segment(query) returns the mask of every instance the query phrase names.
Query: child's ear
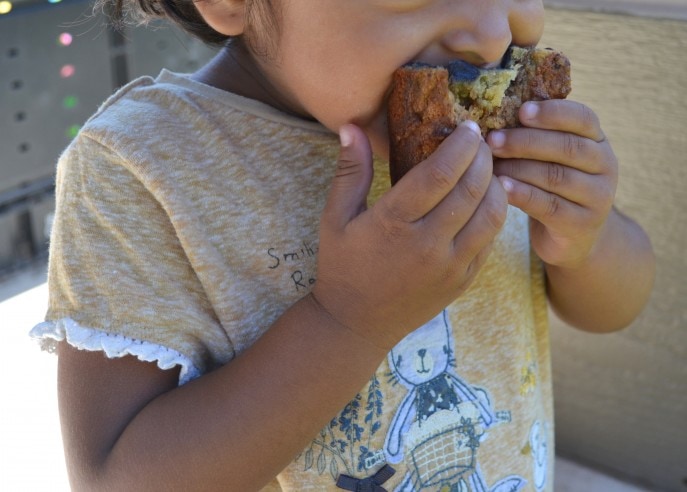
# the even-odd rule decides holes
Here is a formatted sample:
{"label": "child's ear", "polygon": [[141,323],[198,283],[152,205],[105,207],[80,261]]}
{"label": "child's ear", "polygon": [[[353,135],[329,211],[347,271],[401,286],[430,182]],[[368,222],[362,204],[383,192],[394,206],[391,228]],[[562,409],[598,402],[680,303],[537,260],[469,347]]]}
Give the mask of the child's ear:
{"label": "child's ear", "polygon": [[236,36],[244,33],[245,23],[245,0],[196,0],[195,5],[199,13],[210,26],[219,33],[230,36]]}

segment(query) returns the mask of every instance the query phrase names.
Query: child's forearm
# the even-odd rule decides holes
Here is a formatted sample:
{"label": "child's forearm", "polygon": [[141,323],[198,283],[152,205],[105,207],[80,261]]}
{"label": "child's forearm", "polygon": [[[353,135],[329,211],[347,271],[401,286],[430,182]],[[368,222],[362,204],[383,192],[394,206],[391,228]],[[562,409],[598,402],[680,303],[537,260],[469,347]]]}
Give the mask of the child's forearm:
{"label": "child's forearm", "polygon": [[[96,370],[83,374],[70,373],[69,358],[80,355],[71,349],[59,357],[65,357],[61,386],[63,425],[69,438],[65,440],[73,487],[77,490],[233,490],[242,491],[257,490],[283,469],[362,387],[386,355],[384,351],[368,344],[327,316],[311,297],[306,297],[285,313],[266,334],[244,353],[225,366],[184,386],[170,390],[149,402],[142,395],[140,409],[131,404],[118,405],[134,410],[117,412],[107,420],[94,407],[105,404],[100,396],[115,400],[117,391],[126,396],[135,392],[128,383],[125,389],[104,386]],[[104,433],[98,438],[75,429],[71,425],[89,429],[112,426],[116,440],[105,442]],[[104,366],[111,362],[102,357],[95,363]],[[80,391],[87,391],[91,398],[84,398]],[[133,376],[132,385],[141,385]],[[127,358],[143,367],[144,363]]]}
{"label": "child's forearm", "polygon": [[613,208],[610,214],[600,240],[588,260],[581,267],[573,269],[546,266],[548,293],[552,307],[561,318],[572,325],[588,331],[607,332],[620,329],[631,323],[644,307],[651,293],[655,271],[655,259],[649,238],[640,226]]}

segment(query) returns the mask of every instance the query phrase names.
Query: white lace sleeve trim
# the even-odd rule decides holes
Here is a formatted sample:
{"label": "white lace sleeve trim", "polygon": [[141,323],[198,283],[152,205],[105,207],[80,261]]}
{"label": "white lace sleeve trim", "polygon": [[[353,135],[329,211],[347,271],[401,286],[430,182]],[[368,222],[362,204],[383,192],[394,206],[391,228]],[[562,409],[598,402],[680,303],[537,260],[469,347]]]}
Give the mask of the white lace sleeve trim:
{"label": "white lace sleeve trim", "polygon": [[39,341],[43,349],[51,352],[55,351],[56,343],[65,340],[71,345],[78,349],[92,351],[103,351],[109,359],[132,355],[145,362],[156,362],[159,368],[165,370],[180,366],[179,384],[180,386],[202,375],[190,358],[172,349],[152,343],[94,329],[83,327],[70,318],[64,318],[59,320],[40,323],[31,330],[30,336]]}

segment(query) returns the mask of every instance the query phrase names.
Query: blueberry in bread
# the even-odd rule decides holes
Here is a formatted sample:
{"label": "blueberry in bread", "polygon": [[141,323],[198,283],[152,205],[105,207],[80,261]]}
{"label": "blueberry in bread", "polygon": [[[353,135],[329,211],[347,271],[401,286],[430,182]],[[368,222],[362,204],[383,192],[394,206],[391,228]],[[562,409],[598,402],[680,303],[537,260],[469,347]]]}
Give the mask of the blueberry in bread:
{"label": "blueberry in bread", "polygon": [[478,123],[484,134],[493,129],[519,127],[518,110],[524,102],[532,100],[564,99],[571,91],[570,62],[561,52],[550,49],[512,47],[508,50],[500,69],[482,69],[461,61],[454,61],[445,66],[435,66],[419,63],[409,64],[398,69],[394,74],[388,106],[388,121],[390,141],[390,172],[392,184],[398,181],[409,169],[429,156],[447,135],[451,133],[462,120],[470,119]]}

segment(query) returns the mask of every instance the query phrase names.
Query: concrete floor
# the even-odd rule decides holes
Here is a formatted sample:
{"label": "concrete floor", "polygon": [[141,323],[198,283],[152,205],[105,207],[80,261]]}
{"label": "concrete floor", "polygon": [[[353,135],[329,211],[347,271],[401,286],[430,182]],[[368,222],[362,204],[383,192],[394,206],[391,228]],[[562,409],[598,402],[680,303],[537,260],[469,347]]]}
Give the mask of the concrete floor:
{"label": "concrete floor", "polygon": [[[63,457],[57,409],[56,381],[56,357],[42,352],[27,335],[28,329],[42,320],[47,300],[44,265],[38,265],[0,279],[0,329],[2,336],[0,347],[0,374],[4,375],[0,420],[0,490],[8,492],[67,492],[69,488]],[[555,492],[646,492],[646,490],[617,480],[560,457],[556,462]]]}

